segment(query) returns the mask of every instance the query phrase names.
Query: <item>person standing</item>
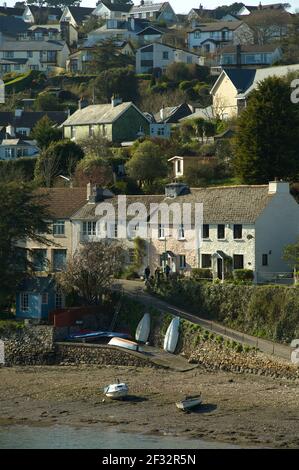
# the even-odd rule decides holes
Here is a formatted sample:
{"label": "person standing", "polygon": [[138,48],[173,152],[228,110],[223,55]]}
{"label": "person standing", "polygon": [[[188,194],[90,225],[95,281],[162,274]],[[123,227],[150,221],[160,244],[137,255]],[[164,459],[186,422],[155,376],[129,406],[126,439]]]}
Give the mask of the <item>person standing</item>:
{"label": "person standing", "polygon": [[145,281],[147,282],[149,280],[150,276],[150,268],[148,265],[145,269],[144,273],[145,277]]}
{"label": "person standing", "polygon": [[170,273],[170,268],[168,264],[165,266],[165,272],[166,278],[168,281]]}

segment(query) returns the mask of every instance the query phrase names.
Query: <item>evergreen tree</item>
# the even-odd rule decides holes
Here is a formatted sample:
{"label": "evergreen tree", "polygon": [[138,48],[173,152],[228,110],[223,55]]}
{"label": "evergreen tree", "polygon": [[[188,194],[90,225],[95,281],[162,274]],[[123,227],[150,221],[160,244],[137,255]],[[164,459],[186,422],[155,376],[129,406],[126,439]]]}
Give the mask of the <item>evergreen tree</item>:
{"label": "evergreen tree", "polygon": [[240,116],[237,126],[237,134],[234,142],[235,154],[233,162],[236,175],[243,183],[256,184],[266,183],[276,178],[291,180],[296,178],[299,168],[299,115],[296,105],[292,103],[290,98],[291,90],[287,81],[277,77],[270,77],[260,83],[256,90],[252,92],[247,106]]}
{"label": "evergreen tree", "polygon": [[25,238],[29,238],[38,243],[45,243],[49,244],[41,233],[49,233],[48,223],[44,221],[50,219],[46,206],[46,200],[42,200],[37,194],[33,192],[30,185],[17,182],[1,183],[0,194],[0,307],[10,305],[18,283],[24,276],[25,271],[30,267],[29,257],[27,251],[18,247]]}
{"label": "evergreen tree", "polygon": [[61,129],[53,127],[55,123],[46,115],[40,119],[36,124],[32,130],[31,137],[37,141],[37,146],[41,149],[48,147],[52,143],[61,139],[62,137],[62,133]]}

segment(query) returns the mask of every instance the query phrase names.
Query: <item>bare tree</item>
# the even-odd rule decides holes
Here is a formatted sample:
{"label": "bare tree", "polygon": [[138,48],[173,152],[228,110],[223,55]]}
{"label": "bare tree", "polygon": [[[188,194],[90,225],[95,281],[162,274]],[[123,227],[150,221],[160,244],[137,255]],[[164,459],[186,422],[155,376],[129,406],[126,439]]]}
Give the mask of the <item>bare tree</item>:
{"label": "bare tree", "polygon": [[81,139],[78,143],[83,150],[86,156],[106,159],[113,156],[111,149],[111,143],[103,136],[97,131],[94,135],[87,138]]}
{"label": "bare tree", "polygon": [[67,265],[66,271],[59,274],[58,281],[65,293],[77,292],[81,298],[89,304],[100,304],[102,300],[102,296],[109,291],[114,277],[120,272],[123,265],[124,257],[124,250],[121,244],[117,241],[106,240],[102,240],[97,242],[89,242],[82,245],[81,249],[77,250]]}
{"label": "bare tree", "polygon": [[43,180],[46,187],[51,187],[54,179],[57,176],[59,168],[59,160],[58,156],[54,155],[49,155],[46,151],[42,151],[40,154],[39,159],[40,164],[39,165],[39,174],[42,179]]}
{"label": "bare tree", "polygon": [[280,40],[286,36],[289,27],[293,22],[292,18],[290,14],[286,12],[278,10],[260,10],[262,11],[257,11],[249,15],[244,20],[254,33],[254,42],[261,45],[273,42],[273,40]]}

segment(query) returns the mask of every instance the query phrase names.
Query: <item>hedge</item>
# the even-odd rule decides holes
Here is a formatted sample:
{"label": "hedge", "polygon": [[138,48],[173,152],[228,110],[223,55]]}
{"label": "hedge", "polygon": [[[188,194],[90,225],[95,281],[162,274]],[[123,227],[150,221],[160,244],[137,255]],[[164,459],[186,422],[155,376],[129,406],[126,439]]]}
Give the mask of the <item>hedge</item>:
{"label": "hedge", "polygon": [[167,280],[162,279],[158,286],[152,287],[155,292],[171,303],[190,310],[202,317],[212,319],[243,332],[257,336],[281,342],[288,342],[299,336],[299,289],[294,287],[267,285],[267,286],[223,284],[213,284],[205,282],[200,282],[190,279]]}
{"label": "hedge", "polygon": [[3,160],[5,161],[0,160],[0,179],[6,179],[7,175],[14,175],[18,176],[21,174],[25,182],[26,181],[30,181],[34,179],[34,171],[37,159],[37,157],[24,157],[11,160]]}

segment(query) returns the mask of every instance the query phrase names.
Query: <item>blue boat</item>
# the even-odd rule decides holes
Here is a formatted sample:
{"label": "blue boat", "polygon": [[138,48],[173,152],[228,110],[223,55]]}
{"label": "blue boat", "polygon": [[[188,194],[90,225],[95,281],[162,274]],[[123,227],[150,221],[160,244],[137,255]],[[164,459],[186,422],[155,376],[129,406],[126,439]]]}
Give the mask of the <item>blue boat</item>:
{"label": "blue boat", "polygon": [[106,331],[90,331],[86,332],[82,331],[82,332],[72,334],[68,336],[67,336],[66,340],[69,341],[79,341],[86,342],[95,340],[100,339],[116,337],[127,339],[131,336],[130,335],[125,333]]}

